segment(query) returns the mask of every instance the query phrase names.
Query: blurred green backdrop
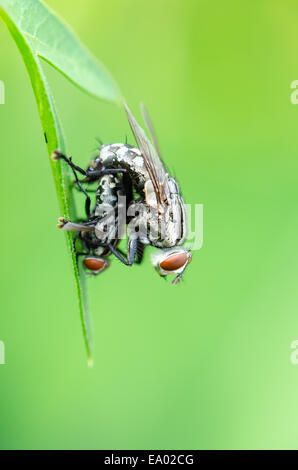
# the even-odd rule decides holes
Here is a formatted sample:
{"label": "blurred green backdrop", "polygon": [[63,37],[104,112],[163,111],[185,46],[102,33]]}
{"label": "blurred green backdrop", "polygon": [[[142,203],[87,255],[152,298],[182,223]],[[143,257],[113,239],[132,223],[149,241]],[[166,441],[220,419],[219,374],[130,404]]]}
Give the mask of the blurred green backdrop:
{"label": "blurred green backdrop", "polygon": [[[0,448],[202,449],[207,448],[298,448],[298,367],[290,363],[291,342],[298,338],[298,232],[297,152],[298,107],[290,103],[290,83],[298,77],[298,4],[293,0],[214,1],[144,0],[47,0],[49,4],[73,27],[82,40],[112,72],[137,118],[139,100],[146,102],[156,127],[164,157],[177,174],[187,203],[204,203],[204,246],[195,255],[182,284],[176,288],[160,279],[149,263],[128,269],[115,260],[109,271],[89,282],[95,345],[95,367],[88,370],[64,236],[55,228],[59,211],[36,107],[24,64],[4,25],[0,24],[0,78],[6,85],[6,104],[0,106],[1,158],[1,263],[0,278],[1,300],[0,339],[6,343],[6,365],[0,365]],[[85,166],[95,146],[95,135],[106,141],[123,141],[128,126],[123,112],[114,105],[98,102],[82,93],[45,64],[73,158]]]}

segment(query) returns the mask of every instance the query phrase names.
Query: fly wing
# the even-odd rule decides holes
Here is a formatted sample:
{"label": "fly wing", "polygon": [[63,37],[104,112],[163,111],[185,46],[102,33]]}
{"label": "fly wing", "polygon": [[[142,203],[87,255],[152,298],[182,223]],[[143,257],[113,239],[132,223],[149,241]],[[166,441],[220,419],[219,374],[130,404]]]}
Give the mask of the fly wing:
{"label": "fly wing", "polygon": [[[143,156],[146,168],[151,179],[156,196],[157,202],[162,205],[167,202],[168,189],[168,185],[167,181],[168,177],[165,167],[157,151],[147,137],[144,131],[136,121],[126,104],[124,102],[124,105],[132,131],[134,135],[139,148]],[[153,128],[149,119],[149,126],[150,133]],[[154,139],[156,141],[154,132],[153,131]],[[146,116],[145,121],[148,116],[146,112]]]}
{"label": "fly wing", "polygon": [[143,102],[140,105],[141,112],[145,123],[150,135],[153,145],[154,146],[159,158],[161,166],[163,164],[161,157],[161,154],[157,137],[155,131],[154,127],[148,113],[146,108]]}

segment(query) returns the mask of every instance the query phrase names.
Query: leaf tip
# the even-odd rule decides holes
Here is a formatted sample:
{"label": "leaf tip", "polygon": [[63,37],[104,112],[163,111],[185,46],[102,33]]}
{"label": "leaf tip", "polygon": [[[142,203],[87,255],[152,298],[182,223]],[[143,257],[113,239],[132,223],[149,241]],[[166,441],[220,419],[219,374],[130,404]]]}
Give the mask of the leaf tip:
{"label": "leaf tip", "polygon": [[89,368],[93,368],[94,365],[94,361],[92,357],[89,357],[88,360],[88,366]]}

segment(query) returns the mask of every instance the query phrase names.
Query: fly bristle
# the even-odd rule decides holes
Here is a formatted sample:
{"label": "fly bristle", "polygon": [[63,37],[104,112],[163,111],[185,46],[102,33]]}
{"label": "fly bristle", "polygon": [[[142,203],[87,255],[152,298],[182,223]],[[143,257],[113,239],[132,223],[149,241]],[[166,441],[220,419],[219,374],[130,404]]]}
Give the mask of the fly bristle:
{"label": "fly bristle", "polygon": [[101,140],[99,137],[96,137],[95,139],[100,145],[104,145],[103,144],[102,138]]}
{"label": "fly bristle", "polygon": [[99,149],[95,149],[94,151],[93,149],[91,156],[92,160],[93,160],[99,157],[100,154]]}

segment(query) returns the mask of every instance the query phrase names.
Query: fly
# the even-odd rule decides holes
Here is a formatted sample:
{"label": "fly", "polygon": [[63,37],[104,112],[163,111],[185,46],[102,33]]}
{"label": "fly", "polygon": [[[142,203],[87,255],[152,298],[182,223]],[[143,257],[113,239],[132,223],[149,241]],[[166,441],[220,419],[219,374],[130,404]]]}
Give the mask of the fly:
{"label": "fly", "polygon": [[[119,242],[119,235],[126,220],[120,223],[119,216],[119,206],[118,202],[121,195],[124,198],[132,198],[132,189],[129,176],[124,174],[126,171],[106,169],[92,160],[86,171],[73,164],[72,159],[67,157],[56,149],[51,156],[54,161],[62,159],[72,168],[78,188],[86,196],[85,205],[86,219],[76,222],[68,221],[60,216],[57,227],[64,230],[77,232],[73,240],[73,249],[76,254],[77,262],[79,256],[84,256],[83,263],[89,274],[97,275],[109,267],[110,263],[107,257],[111,254],[111,247],[116,248]],[[84,185],[97,182],[96,194],[94,207],[91,210],[91,199],[89,195],[89,191]],[[85,251],[81,252],[77,251],[76,246],[79,238]],[[85,176],[85,180],[78,180],[77,171]]]}
{"label": "fly", "polygon": [[[65,230],[74,230],[78,232],[75,238],[80,237],[87,250],[99,257],[98,250],[104,250],[99,256],[106,256],[111,252],[124,264],[130,266],[135,262],[141,262],[145,245],[151,245],[161,250],[152,257],[152,263],[161,276],[177,274],[172,283],[176,284],[180,281],[185,270],[192,258],[190,251],[181,247],[187,237],[187,225],[186,208],[177,182],[168,172],[161,158],[152,124],[143,105],[142,112],[153,142],[148,139],[144,131],[136,121],[128,107],[124,105],[131,128],[139,148],[127,144],[119,143],[101,145],[98,155],[90,164],[86,171],[74,164],[71,160],[56,150],[53,154],[53,160],[62,159],[73,169],[76,184],[86,197],[85,208],[87,219],[80,223],[60,220],[59,227]],[[118,239],[115,233],[115,227],[120,228],[118,219],[115,223],[107,223],[109,214],[98,215],[99,210],[107,201],[109,194],[113,200],[112,208],[119,211],[116,195],[112,189],[114,182],[119,190],[119,183],[122,193],[126,197],[128,208],[127,216],[125,222],[129,222],[127,255],[125,256],[118,248]],[[95,207],[91,212],[91,200],[84,184],[99,180]],[[84,265],[89,269],[95,267],[94,271],[102,272],[99,266],[92,258],[86,265],[87,258]],[[102,237],[102,226],[104,222],[107,229],[106,236]],[[77,171],[85,176],[84,180],[78,180]],[[103,192],[98,190],[104,184]],[[133,191],[138,197],[134,197]]]}
{"label": "fly", "polygon": [[125,144],[112,144],[102,145],[97,159],[106,168],[127,170],[132,182],[135,191],[139,195],[138,199],[132,201],[129,207],[129,213],[132,217],[128,240],[127,260],[123,258],[113,246],[110,250],[123,262],[129,265],[133,264],[139,245],[150,245],[162,249],[151,258],[153,264],[161,276],[166,276],[170,274],[178,274],[171,283],[176,284],[181,280],[182,275],[192,258],[190,251],[181,247],[187,237],[187,225],[186,208],[177,182],[168,172],[161,158],[152,124],[144,106],[141,107],[143,116],[151,136],[152,142],[148,139],[144,131],[136,121],[128,107],[124,105],[131,128],[138,146],[138,148]]}

